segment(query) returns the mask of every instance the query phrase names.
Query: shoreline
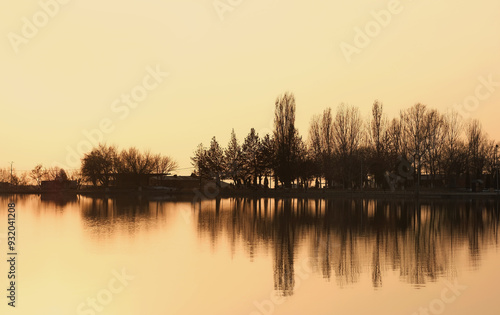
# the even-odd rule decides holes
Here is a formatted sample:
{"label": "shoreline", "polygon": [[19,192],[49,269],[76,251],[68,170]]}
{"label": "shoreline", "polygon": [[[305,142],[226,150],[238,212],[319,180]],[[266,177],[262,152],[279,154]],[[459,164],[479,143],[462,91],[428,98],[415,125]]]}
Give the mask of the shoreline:
{"label": "shoreline", "polygon": [[31,190],[16,189],[5,191],[0,191],[0,195],[37,195],[59,197],[78,195],[88,197],[108,197],[141,196],[163,197],[168,198],[177,199],[177,197],[188,198],[193,198],[194,201],[201,200],[223,198],[251,198],[255,199],[266,198],[277,198],[281,199],[286,198],[313,199],[488,199],[493,200],[500,199],[500,191],[486,191],[480,192],[440,190],[423,190],[418,193],[412,190],[402,191],[363,190],[365,191],[353,190],[315,189],[266,189],[226,189],[222,189],[203,193],[202,189],[170,191],[147,189],[140,191],[136,189],[126,189],[108,190],[100,189],[78,190],[55,191]]}

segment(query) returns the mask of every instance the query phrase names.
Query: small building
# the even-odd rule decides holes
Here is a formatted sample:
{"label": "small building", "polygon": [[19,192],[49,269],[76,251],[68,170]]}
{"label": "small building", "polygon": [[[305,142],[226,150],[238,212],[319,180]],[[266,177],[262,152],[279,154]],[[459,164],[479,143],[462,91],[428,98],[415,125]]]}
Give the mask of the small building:
{"label": "small building", "polygon": [[145,187],[149,186],[150,180],[153,176],[158,176],[158,174],[144,174],[122,173],[117,173],[113,175],[113,179],[110,184],[113,186],[121,188],[126,188]]}
{"label": "small building", "polygon": [[150,178],[149,185],[152,186],[158,186],[165,187],[174,188],[178,190],[189,190],[201,187],[200,186],[200,181],[199,177],[187,176],[180,176],[175,175],[171,176],[155,176]]}
{"label": "small building", "polygon": [[72,190],[76,190],[78,186],[78,185],[77,181],[71,180],[51,180],[47,181],[42,181],[41,184],[41,189],[47,191],[53,191]]}

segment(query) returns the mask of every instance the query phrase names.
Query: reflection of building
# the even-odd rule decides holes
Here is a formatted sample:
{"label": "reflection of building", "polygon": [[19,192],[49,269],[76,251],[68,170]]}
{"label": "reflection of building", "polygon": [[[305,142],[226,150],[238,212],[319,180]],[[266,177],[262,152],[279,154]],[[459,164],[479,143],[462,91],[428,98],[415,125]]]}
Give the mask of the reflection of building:
{"label": "reflection of building", "polygon": [[77,188],[77,181],[67,180],[51,180],[49,181],[42,181],[41,185],[41,189],[44,190],[54,191],[67,190],[76,190]]}
{"label": "reflection of building", "polygon": [[45,203],[50,203],[62,207],[67,205],[67,204],[76,202],[78,200],[77,195],[76,193],[67,193],[61,194],[56,191],[53,191],[56,193],[42,193],[41,196],[41,201]]}

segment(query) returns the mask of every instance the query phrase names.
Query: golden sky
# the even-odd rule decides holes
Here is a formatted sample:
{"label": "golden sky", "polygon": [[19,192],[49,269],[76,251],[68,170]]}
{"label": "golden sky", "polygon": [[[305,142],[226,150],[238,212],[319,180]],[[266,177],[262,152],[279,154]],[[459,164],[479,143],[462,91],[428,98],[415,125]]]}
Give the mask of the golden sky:
{"label": "golden sky", "polygon": [[359,107],[367,118],[374,99],[382,101],[390,117],[418,102],[445,111],[457,106],[465,117],[480,119],[489,135],[500,140],[499,116],[500,90],[500,0],[467,1],[463,0],[353,0],[349,1],[247,0],[107,0],[20,0],[0,2],[0,33],[5,37],[0,43],[0,101],[1,107],[0,168],[9,167],[10,160],[18,170],[32,169],[35,164],[75,167],[76,155],[67,152],[85,151],[89,138],[117,145],[121,148],[132,146],[170,155],[179,162],[181,168],[191,167],[189,158],[199,142],[208,143],[214,134],[225,147],[233,126],[240,142],[253,126],[261,135],[272,130],[274,98],[286,91],[294,92],[297,103],[297,124],[301,134],[306,137],[311,116],[343,102]]}

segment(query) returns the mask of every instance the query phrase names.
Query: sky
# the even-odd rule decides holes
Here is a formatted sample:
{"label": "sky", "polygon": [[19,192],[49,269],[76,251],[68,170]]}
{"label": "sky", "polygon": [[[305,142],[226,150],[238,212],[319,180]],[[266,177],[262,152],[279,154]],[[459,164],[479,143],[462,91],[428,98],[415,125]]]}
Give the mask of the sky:
{"label": "sky", "polygon": [[500,141],[499,113],[500,95],[500,1],[496,0],[375,0],[328,1],[268,0],[19,0],[0,2],[0,110],[2,121],[0,128],[0,168],[8,168],[12,160],[17,171],[30,170],[37,164],[75,169],[79,167],[79,158],[98,141],[116,145],[120,148],[134,147],[171,156],[180,164],[179,174],[190,173],[190,158],[198,143],[208,144],[214,135],[226,147],[233,127],[240,143],[253,127],[262,136],[272,130],[275,99],[287,91],[294,93],[297,107],[297,128],[306,139],[311,118],[328,107],[335,109],[341,102],[358,107],[367,119],[374,100],[379,99],[390,118],[418,102],[445,112],[454,108],[466,119],[479,119],[491,137]]}

